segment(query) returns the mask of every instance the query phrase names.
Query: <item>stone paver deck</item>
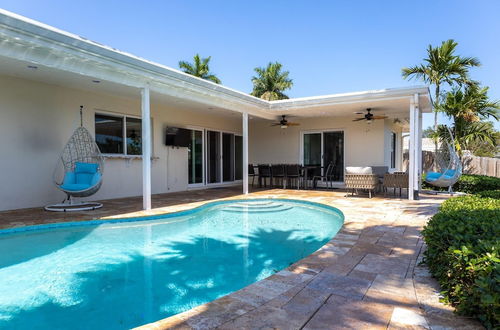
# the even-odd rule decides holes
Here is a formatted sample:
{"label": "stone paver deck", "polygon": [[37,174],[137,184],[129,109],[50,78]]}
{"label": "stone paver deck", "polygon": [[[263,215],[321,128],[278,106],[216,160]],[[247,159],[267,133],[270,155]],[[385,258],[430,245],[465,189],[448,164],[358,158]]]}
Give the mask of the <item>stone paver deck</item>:
{"label": "stone paver deck", "polygon": [[[477,322],[454,315],[451,308],[439,303],[439,288],[423,266],[419,265],[424,245],[419,233],[429,216],[434,214],[445,196],[423,196],[419,201],[391,198],[374,198],[344,197],[345,193],[336,191],[260,190],[245,196],[239,195],[239,188],[224,188],[157,195],[153,197],[153,210],[146,214],[155,214],[178,211],[194,207],[209,201],[224,198],[288,198],[315,201],[339,208],[345,214],[345,223],[340,232],[328,243],[311,255],[267,278],[224,297],[163,320],[143,326],[144,329],[205,329],[209,328],[232,329],[429,329],[471,329],[482,328]],[[103,209],[93,211],[67,214],[48,213],[38,209],[31,209],[0,212],[0,228],[55,222],[145,215],[141,209],[141,198],[126,198],[106,201]]]}

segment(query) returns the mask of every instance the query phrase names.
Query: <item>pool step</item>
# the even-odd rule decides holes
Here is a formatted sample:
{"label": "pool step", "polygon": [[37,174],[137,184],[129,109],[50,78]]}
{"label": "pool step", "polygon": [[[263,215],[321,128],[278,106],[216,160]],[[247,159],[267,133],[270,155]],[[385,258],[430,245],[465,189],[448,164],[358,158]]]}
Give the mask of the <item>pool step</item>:
{"label": "pool step", "polygon": [[290,210],[293,206],[283,204],[283,203],[274,202],[270,201],[271,202],[241,202],[229,205],[222,208],[222,211],[228,212],[239,213],[244,213],[242,212],[251,213],[280,212]]}

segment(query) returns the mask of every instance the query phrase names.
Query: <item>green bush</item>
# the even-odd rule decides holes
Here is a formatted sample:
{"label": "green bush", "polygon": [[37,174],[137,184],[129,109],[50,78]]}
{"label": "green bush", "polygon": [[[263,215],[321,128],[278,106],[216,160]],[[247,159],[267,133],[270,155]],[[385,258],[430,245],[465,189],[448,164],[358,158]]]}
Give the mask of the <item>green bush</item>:
{"label": "green bush", "polygon": [[459,180],[454,186],[454,190],[466,193],[473,194],[483,191],[496,190],[500,190],[500,178],[486,176],[480,175],[462,175]]}
{"label": "green bush", "polygon": [[[490,190],[500,190],[500,178],[486,176],[480,175],[475,175],[463,174],[459,179],[453,186],[453,190],[466,193],[473,194],[483,191]],[[448,190],[445,188],[439,189],[427,183],[424,178],[423,184],[423,188],[427,189],[440,190]]]}
{"label": "green bush", "polygon": [[482,191],[477,193],[476,195],[482,197],[489,198],[500,199],[500,190],[489,190],[485,191]]}
{"label": "green bush", "polygon": [[445,301],[453,305],[458,313],[479,318],[487,328],[497,327],[500,323],[500,200],[491,198],[484,198],[477,196],[463,196],[449,199],[443,203],[438,213],[433,216],[423,230],[423,234],[427,247],[425,254],[425,260],[432,274],[440,283]]}

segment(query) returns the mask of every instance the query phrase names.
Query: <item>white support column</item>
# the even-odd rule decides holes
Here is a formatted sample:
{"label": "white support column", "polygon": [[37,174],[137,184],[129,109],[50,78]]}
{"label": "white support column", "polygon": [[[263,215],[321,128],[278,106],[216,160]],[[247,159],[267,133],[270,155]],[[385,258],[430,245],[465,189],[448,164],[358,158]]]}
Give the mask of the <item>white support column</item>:
{"label": "white support column", "polygon": [[142,103],[141,101],[142,123],[142,163],[143,195],[143,210],[151,210],[151,139],[152,141],[151,132],[150,100],[149,85],[146,85],[141,91]]}
{"label": "white support column", "polygon": [[242,116],[242,121],[243,143],[243,176],[243,194],[248,194],[248,139],[248,113],[243,113]]}
{"label": "white support column", "polygon": [[410,101],[410,120],[409,127],[410,125],[409,146],[409,179],[408,198],[411,200],[418,199],[418,193],[420,182],[420,168],[419,161],[421,160],[421,156],[419,155],[419,151],[421,148],[419,140],[421,133],[419,128],[421,125],[421,120],[419,112],[418,101],[418,94],[415,94]]}
{"label": "white support column", "polygon": [[423,168],[422,147],[422,139],[423,135],[422,124],[423,117],[419,106],[418,108],[418,124],[417,129],[418,135],[417,133],[418,141],[418,148],[417,152],[418,156],[418,190],[420,191],[422,188],[422,178]]}

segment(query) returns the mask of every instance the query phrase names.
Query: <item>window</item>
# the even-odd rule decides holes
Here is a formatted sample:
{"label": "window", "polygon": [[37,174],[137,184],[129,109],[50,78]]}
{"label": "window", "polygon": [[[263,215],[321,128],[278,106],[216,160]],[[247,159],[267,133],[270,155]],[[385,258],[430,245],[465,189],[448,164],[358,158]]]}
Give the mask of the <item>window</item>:
{"label": "window", "polygon": [[141,119],[130,117],[99,114],[95,114],[95,134],[96,142],[101,152],[105,154],[142,155],[142,123]]}
{"label": "window", "polygon": [[391,168],[396,168],[396,133],[392,132],[391,133]]}

